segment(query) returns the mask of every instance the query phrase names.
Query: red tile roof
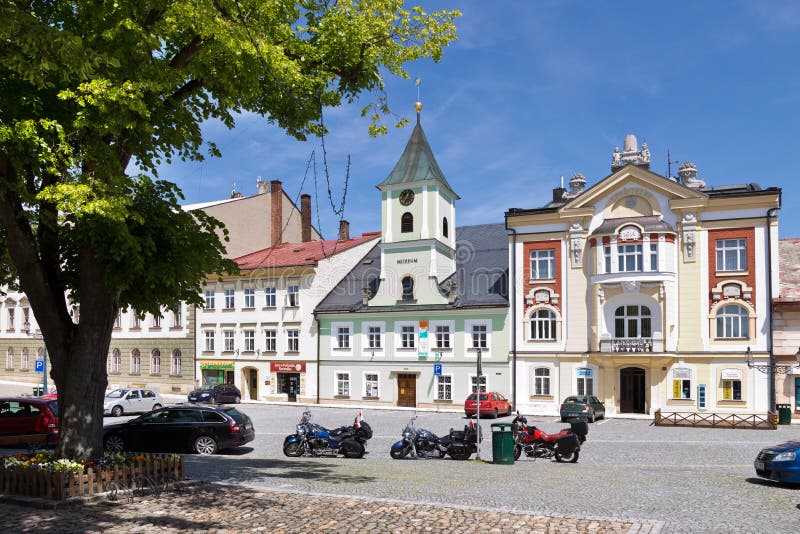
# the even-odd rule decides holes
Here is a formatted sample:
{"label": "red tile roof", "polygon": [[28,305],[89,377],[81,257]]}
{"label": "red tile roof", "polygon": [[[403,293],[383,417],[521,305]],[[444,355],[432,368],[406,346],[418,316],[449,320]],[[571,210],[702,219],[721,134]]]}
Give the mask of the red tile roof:
{"label": "red tile roof", "polygon": [[323,240],[295,243],[283,243],[276,247],[268,248],[239,257],[234,260],[242,270],[251,269],[311,265],[316,265],[319,260],[380,237],[381,232],[367,232],[358,237],[342,241],[332,240]]}
{"label": "red tile roof", "polygon": [[774,301],[783,302],[800,302],[800,238],[791,238],[789,239],[780,239],[779,245],[780,294]]}

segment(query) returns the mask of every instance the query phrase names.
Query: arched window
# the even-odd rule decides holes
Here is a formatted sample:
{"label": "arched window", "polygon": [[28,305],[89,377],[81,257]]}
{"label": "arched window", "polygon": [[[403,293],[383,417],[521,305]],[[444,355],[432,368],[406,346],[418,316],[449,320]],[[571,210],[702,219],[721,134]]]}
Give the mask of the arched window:
{"label": "arched window", "polygon": [[729,304],[721,307],[717,314],[717,338],[749,338],[748,321],[748,312],[744,307],[734,304]]}
{"label": "arched window", "polygon": [[409,212],[405,212],[401,217],[401,233],[408,233],[413,232],[413,215]]}
{"label": "arched window", "polygon": [[177,376],[181,375],[182,371],[182,362],[181,358],[182,356],[180,349],[175,349],[172,351],[171,366],[171,373],[173,376]]}
{"label": "arched window", "polygon": [[534,371],[534,395],[543,396],[550,396],[550,368],[536,368]]}
{"label": "arched window", "polygon": [[7,352],[6,365],[6,369],[13,369],[14,367],[14,353],[13,348],[8,347]]}
{"label": "arched window", "polygon": [[402,286],[402,300],[414,300],[414,281],[412,277],[406,276],[401,280]]}
{"label": "arched window", "polygon": [[151,351],[151,355],[150,370],[151,374],[160,374],[160,368],[161,362],[159,349],[156,348]]}
{"label": "arched window", "polygon": [[130,374],[139,374],[141,369],[141,359],[140,352],[138,348],[134,348],[131,352],[131,363]]}
{"label": "arched window", "polygon": [[448,237],[449,231],[448,225],[448,221],[446,217],[444,217],[442,223],[442,231],[443,237]]}
{"label": "arched window", "polygon": [[115,348],[112,353],[111,364],[111,373],[119,373],[121,368],[121,353],[119,349]]}
{"label": "arched window", "polygon": [[633,305],[619,306],[615,312],[615,338],[647,338],[652,337],[652,332],[651,313],[649,308],[645,306]]}
{"label": "arched window", "polygon": [[22,350],[21,363],[21,368],[24,369],[28,369],[29,367],[29,353],[27,348],[23,348]]}
{"label": "arched window", "polygon": [[531,315],[531,332],[530,336],[532,340],[556,340],[556,315],[550,309],[540,309],[535,311]]}

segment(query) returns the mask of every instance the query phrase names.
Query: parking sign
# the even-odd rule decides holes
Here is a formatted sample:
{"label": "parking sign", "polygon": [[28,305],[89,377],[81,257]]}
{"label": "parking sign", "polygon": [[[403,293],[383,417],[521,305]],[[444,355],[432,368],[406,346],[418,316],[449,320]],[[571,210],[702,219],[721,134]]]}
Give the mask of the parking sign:
{"label": "parking sign", "polygon": [[434,375],[437,376],[441,376],[442,374],[442,364],[437,363],[435,364],[434,365]]}
{"label": "parking sign", "polygon": [[35,360],[35,372],[39,373],[43,373],[44,371],[44,360]]}

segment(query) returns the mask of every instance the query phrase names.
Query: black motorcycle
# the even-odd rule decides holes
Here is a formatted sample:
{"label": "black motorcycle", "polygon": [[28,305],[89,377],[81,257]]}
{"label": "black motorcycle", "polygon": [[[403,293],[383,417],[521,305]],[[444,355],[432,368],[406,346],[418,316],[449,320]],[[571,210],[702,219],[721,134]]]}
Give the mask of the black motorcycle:
{"label": "black motorcycle", "polygon": [[477,451],[478,432],[471,422],[464,427],[464,431],[458,431],[451,429],[447,436],[439,437],[427,430],[414,427],[414,421],[418,416],[413,416],[402,432],[403,438],[392,445],[390,451],[390,456],[395,459],[401,459],[407,456],[429,458],[442,458],[448,454],[455,460],[466,460]]}
{"label": "black motorcycle", "polygon": [[365,444],[372,436],[372,430],[368,423],[362,419],[360,414],[356,418],[353,425],[346,425],[330,430],[310,422],[311,416],[310,411],[305,410],[299,423],[296,427],[296,433],[285,438],[283,448],[284,455],[291,457],[298,457],[306,453],[316,456],[333,456],[341,454],[348,458],[361,458],[365,453]]}

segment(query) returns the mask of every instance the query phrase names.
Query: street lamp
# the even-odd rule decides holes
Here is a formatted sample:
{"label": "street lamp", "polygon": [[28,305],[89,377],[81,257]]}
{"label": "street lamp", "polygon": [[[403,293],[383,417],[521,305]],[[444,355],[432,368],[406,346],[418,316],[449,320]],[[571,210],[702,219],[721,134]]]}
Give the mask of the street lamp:
{"label": "street lamp", "polygon": [[481,390],[482,362],[482,349],[479,345],[477,348],[477,359],[476,357],[477,365],[476,390],[476,398],[477,404],[476,419],[477,423],[476,427],[477,437],[477,460],[481,460],[480,452],[481,442],[480,416]]}
{"label": "street lamp", "polygon": [[30,330],[30,323],[27,319],[23,325],[23,330],[26,335],[28,335],[37,340],[42,340],[43,354],[43,388],[42,393],[43,395],[47,393],[47,354],[46,343],[44,342],[44,338],[42,334],[33,332],[33,334]]}
{"label": "street lamp", "polygon": [[800,348],[795,355],[797,363],[793,365],[776,364],[774,354],[770,353],[770,364],[754,364],[751,348],[748,346],[745,354],[746,362],[749,368],[752,368],[768,375],[769,412],[776,412],[776,399],[775,374],[787,374],[800,366]]}

